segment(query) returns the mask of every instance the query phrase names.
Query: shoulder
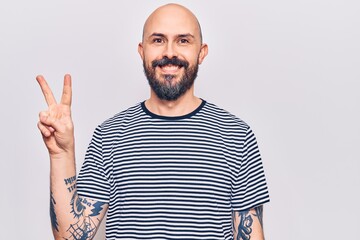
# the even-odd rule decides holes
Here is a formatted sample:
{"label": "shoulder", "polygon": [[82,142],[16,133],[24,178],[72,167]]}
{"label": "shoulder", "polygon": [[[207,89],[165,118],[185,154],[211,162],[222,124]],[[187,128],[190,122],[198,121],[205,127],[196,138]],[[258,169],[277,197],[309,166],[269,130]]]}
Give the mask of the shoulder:
{"label": "shoulder", "polygon": [[202,110],[203,117],[209,120],[209,121],[213,121],[217,122],[222,125],[225,126],[237,128],[245,131],[249,129],[250,128],[248,124],[243,120],[237,116],[224,109],[220,107],[215,104],[208,102],[206,102],[206,103]]}
{"label": "shoulder", "polygon": [[124,110],[117,113],[111,117],[102,122],[102,123],[97,127],[102,129],[103,131],[109,129],[114,129],[120,128],[126,123],[130,123],[143,117],[143,113],[141,105],[141,102],[140,102]]}

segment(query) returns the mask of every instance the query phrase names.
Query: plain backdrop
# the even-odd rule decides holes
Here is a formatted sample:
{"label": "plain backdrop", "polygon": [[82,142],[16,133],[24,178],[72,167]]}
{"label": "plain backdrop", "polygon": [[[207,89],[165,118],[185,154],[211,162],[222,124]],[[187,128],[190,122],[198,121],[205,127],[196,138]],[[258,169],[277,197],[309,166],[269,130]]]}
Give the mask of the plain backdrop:
{"label": "plain backdrop", "polygon": [[[266,236],[268,240],[339,239],[359,239],[360,187],[360,2],[355,0],[298,0],[198,1],[175,1],[188,7],[197,15],[202,26],[204,40],[209,46],[209,54],[200,68],[196,86],[197,95],[231,112],[250,124],[256,134],[262,155],[272,201],[265,206],[264,219]],[[29,239],[52,239],[49,215],[49,158],[36,125],[39,111],[46,109],[45,101],[35,79],[39,73],[45,76],[58,99],[61,94],[64,73],[71,73],[73,78],[73,118],[75,126],[77,166],[79,170],[94,128],[107,118],[149,97],[149,88],[143,73],[142,63],[137,52],[137,45],[141,40],[143,23],[152,10],[168,1],[62,0],[2,1],[0,5],[0,90],[1,132],[0,207],[1,211],[0,238],[8,240]],[[104,221],[96,239],[104,239]]]}

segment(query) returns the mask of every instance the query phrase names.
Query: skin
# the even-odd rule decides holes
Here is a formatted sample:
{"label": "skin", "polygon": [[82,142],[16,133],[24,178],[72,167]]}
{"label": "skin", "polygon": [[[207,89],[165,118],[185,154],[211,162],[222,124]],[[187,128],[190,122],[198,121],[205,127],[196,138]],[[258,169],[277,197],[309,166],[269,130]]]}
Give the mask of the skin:
{"label": "skin", "polygon": [[[198,21],[192,12],[182,6],[175,4],[168,4],[157,9],[151,14],[145,23],[143,34],[143,41],[138,46],[138,51],[145,64],[149,67],[154,59],[161,59],[165,56],[169,58],[178,57],[179,59],[188,61],[191,66],[202,63],[208,52],[208,48],[207,44],[202,43],[200,28]],[[159,99],[154,92],[150,89],[150,97],[145,103],[147,108],[152,112],[159,115],[168,116],[177,116],[184,115],[194,110],[200,105],[201,101],[198,97],[194,96],[194,85],[185,94],[175,101],[167,101]],[[177,75],[172,81],[177,82],[184,73],[184,69],[162,68],[156,67],[156,76],[161,81],[166,81],[162,75],[167,73]]]}
{"label": "skin", "polygon": [[[108,208],[108,204],[91,199],[79,197],[76,192],[75,147],[74,132],[74,127],[71,116],[71,104],[72,98],[71,75],[65,74],[64,79],[63,93],[59,104],[56,100],[44,77],[40,75],[36,77],[45,98],[48,109],[39,113],[39,119],[38,126],[49,153],[50,161],[50,213],[53,232],[55,239],[92,239]],[[200,26],[194,14],[184,7],[176,4],[169,4],[156,9],[149,17],[145,23],[143,33],[143,40],[138,46],[139,55],[148,67],[154,59],[161,59],[165,56],[169,58],[176,57],[189,62],[190,66],[202,63],[208,52],[208,46],[202,42]],[[194,85],[187,92],[175,101],[160,100],[150,88],[150,98],[145,102],[147,109],[156,114],[166,116],[180,116],[191,112],[200,105],[201,100],[194,95]],[[262,210],[261,217],[257,208],[242,212],[234,211],[232,220],[233,224],[234,239],[263,239],[262,226]],[[171,66],[166,66],[162,68],[156,66],[156,77],[161,81],[169,81],[164,78],[163,74],[172,74],[176,76],[168,84],[173,84],[178,81],[184,73],[184,69]]]}
{"label": "skin", "polygon": [[233,233],[235,240],[264,240],[263,225],[262,218],[262,212],[263,206],[259,206],[249,210],[241,211],[233,211],[232,215]]}
{"label": "skin", "polygon": [[[96,231],[107,209],[107,205],[91,199],[87,199],[79,197],[76,192],[76,180],[74,134],[74,128],[71,116],[71,102],[72,98],[71,75],[64,75],[64,85],[61,100],[58,104],[44,77],[40,75],[36,77],[49,108],[45,111],[40,112],[38,126],[50,156],[50,190],[51,194],[50,203],[50,213],[53,232],[55,239],[80,239],[79,235],[75,234],[78,232],[83,232],[85,223],[90,227],[84,232]],[[95,217],[93,210],[97,210],[99,205],[102,206],[100,211],[95,211]]]}

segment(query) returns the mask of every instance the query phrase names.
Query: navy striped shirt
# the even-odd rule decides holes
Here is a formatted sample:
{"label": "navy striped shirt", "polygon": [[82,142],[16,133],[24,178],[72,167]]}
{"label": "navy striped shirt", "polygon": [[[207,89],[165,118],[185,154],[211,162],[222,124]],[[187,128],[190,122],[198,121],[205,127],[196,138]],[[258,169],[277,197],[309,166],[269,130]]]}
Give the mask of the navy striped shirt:
{"label": "navy striped shirt", "polygon": [[179,117],[166,117],[153,114],[145,106],[144,101],[112,117],[96,128],[79,175],[77,185],[79,195],[85,197],[108,203],[109,207],[106,222],[106,239],[202,239],[233,239],[232,226],[232,210],[246,210],[268,202],[269,197],[261,159],[254,134],[247,124],[235,116],[204,100],[201,105],[192,113]]}

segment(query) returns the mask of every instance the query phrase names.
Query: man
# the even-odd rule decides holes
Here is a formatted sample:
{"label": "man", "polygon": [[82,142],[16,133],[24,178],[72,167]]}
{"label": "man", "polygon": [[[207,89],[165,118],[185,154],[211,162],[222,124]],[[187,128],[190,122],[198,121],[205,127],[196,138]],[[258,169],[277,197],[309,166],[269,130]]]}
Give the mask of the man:
{"label": "man", "polygon": [[197,75],[198,67],[207,55],[208,46],[202,42],[202,36],[200,26],[194,14],[184,7],[176,4],[168,4],[157,9],[150,15],[144,25],[142,41],[137,48],[143,61],[145,74],[151,87],[150,98],[145,101],[122,112],[107,120],[96,128],[79,175],[76,181],[73,127],[70,108],[71,102],[71,75],[65,75],[63,92],[61,102],[57,103],[43,76],[36,77],[50,109],[40,113],[38,125],[50,155],[51,167],[51,193],[50,212],[53,232],[56,239],[92,239],[102,219],[107,211],[106,230],[106,239],[264,239],[262,227],[262,205],[269,200],[262,164],[254,135],[248,125],[236,117],[206,101],[194,96],[194,81]]}

